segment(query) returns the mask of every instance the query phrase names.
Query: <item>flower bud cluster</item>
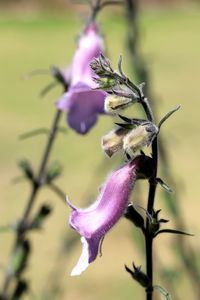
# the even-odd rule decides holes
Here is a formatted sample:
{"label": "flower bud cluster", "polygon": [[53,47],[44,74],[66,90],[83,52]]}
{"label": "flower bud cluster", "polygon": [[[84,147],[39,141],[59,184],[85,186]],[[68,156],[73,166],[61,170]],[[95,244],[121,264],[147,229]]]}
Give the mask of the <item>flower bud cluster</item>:
{"label": "flower bud cluster", "polygon": [[128,87],[126,83],[128,80],[122,72],[121,65],[121,59],[119,60],[118,67],[118,71],[113,70],[111,66],[110,62],[102,53],[99,57],[94,59],[90,64],[92,69],[97,76],[93,78],[98,85],[97,89],[102,89],[109,93],[113,93],[110,95],[108,95],[105,101],[105,111],[109,113],[114,113],[121,109],[122,109],[136,102],[140,99],[137,92],[132,88]]}
{"label": "flower bud cluster", "polygon": [[158,133],[158,127],[151,122],[147,121],[143,122],[142,120],[140,125],[133,128],[133,125],[129,124],[121,124],[126,126],[121,126],[113,130],[106,135],[102,139],[102,147],[106,154],[110,157],[115,153],[120,150],[124,150],[124,152],[133,157],[137,152],[141,150],[145,147],[150,145]]}

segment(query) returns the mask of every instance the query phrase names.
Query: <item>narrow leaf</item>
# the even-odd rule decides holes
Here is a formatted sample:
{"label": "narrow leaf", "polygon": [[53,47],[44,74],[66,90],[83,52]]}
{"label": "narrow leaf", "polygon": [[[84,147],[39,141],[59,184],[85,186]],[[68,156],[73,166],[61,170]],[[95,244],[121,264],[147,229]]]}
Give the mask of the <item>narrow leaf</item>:
{"label": "narrow leaf", "polygon": [[154,289],[157,289],[163,297],[165,300],[172,300],[172,298],[170,294],[169,294],[167,290],[162,287],[158,285],[156,285],[155,284]]}
{"label": "narrow leaf", "polygon": [[31,230],[32,229],[38,229],[42,227],[43,223],[47,217],[48,217],[52,210],[52,208],[47,204],[43,204],[39,209],[38,211],[33,218],[33,219],[29,226]]}
{"label": "narrow leaf", "polygon": [[64,127],[58,127],[58,131],[64,134],[67,134],[67,129]]}
{"label": "narrow leaf", "polygon": [[158,125],[159,130],[160,129],[163,123],[175,112],[180,109],[181,106],[179,105],[177,106],[172,110],[165,115],[160,121]]}
{"label": "narrow leaf", "polygon": [[35,70],[34,70],[25,75],[24,74],[24,78],[23,76],[24,80],[28,80],[34,76],[41,75],[49,75],[49,70],[41,69],[37,69]]}
{"label": "narrow leaf", "polygon": [[65,202],[66,202],[66,193],[65,195],[64,191],[62,191],[60,187],[58,187],[55,183],[51,182],[48,184],[48,185],[52,191],[56,193],[61,199],[62,200]]}
{"label": "narrow leaf", "polygon": [[160,178],[156,178],[156,181],[159,185],[160,183],[160,185],[163,189],[169,193],[173,193],[173,190]]}
{"label": "narrow leaf", "polygon": [[194,234],[187,233],[179,230],[169,229],[164,229],[159,231],[154,235],[157,236],[159,234],[164,233],[179,234],[191,236],[194,236]]}
{"label": "narrow leaf", "polygon": [[43,89],[42,90],[39,95],[40,95],[41,99],[42,98],[55,87],[55,86],[59,83],[55,81],[53,82],[52,82],[49,84]]}
{"label": "narrow leaf", "polygon": [[23,172],[26,178],[27,177],[29,179],[33,180],[34,176],[34,173],[32,167],[30,163],[27,159],[23,159],[19,161],[18,165],[19,167]]}
{"label": "narrow leaf", "polygon": [[46,180],[47,183],[49,183],[61,175],[63,168],[61,164],[57,161],[53,162],[47,171]]}
{"label": "narrow leaf", "polygon": [[24,133],[20,135],[19,134],[19,139],[21,140],[36,136],[36,135],[43,134],[48,134],[49,132],[50,131],[46,128],[41,128],[37,129]]}
{"label": "narrow leaf", "polygon": [[165,219],[161,219],[160,218],[159,223],[168,223],[170,221]]}

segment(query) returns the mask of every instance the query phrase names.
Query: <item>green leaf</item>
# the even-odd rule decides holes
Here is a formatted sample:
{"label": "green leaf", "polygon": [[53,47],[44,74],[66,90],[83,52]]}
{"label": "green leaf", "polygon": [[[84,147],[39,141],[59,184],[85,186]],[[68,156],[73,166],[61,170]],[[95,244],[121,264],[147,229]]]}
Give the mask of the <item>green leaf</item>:
{"label": "green leaf", "polygon": [[34,175],[32,167],[30,163],[27,159],[23,159],[19,161],[18,165],[19,167],[23,172],[26,178],[27,177],[29,179],[33,179],[34,177]]}
{"label": "green leaf", "polygon": [[45,128],[41,128],[37,129],[27,132],[24,133],[19,136],[19,140],[20,138],[21,140],[36,136],[42,134],[48,134],[49,132],[49,130]]}
{"label": "green leaf", "polygon": [[52,163],[47,171],[46,180],[47,183],[51,183],[54,180],[61,175],[63,168],[61,164],[57,161],[56,161]]}
{"label": "green leaf", "polygon": [[170,229],[164,229],[159,231],[154,235],[157,236],[159,234],[164,233],[179,234],[184,235],[193,236],[195,235],[191,234],[178,230]]}
{"label": "green leaf", "polygon": [[169,193],[172,193],[174,191],[160,178],[156,178],[156,181],[159,185],[160,183],[160,185],[163,189]]}
{"label": "green leaf", "polygon": [[168,291],[162,287],[158,285],[156,285],[155,284],[154,289],[157,289],[163,297],[162,298],[166,300],[172,300],[172,298]]}
{"label": "green leaf", "polygon": [[30,244],[28,240],[24,240],[21,244],[18,245],[13,254],[11,258],[11,261],[10,266],[11,270],[10,270],[13,275],[16,274],[18,274],[19,275],[25,267],[27,262],[28,257],[30,252]]}
{"label": "green leaf", "polygon": [[165,192],[161,195],[163,195],[163,199],[165,200],[165,203],[168,209],[174,217],[176,217],[178,213],[178,205],[175,198],[174,199],[174,194],[172,193],[167,193]]}
{"label": "green leaf", "polygon": [[160,121],[158,125],[159,130],[160,129],[163,123],[175,112],[180,109],[181,106],[179,105],[177,106],[172,110],[165,115]]}
{"label": "green leaf", "polygon": [[43,88],[40,93],[40,97],[42,98],[52,90],[52,89],[59,83],[55,81],[53,82],[52,82]]}
{"label": "green leaf", "polygon": [[36,229],[41,228],[42,225],[44,221],[51,212],[52,210],[50,206],[46,204],[45,204],[41,206],[30,224],[30,229]]}

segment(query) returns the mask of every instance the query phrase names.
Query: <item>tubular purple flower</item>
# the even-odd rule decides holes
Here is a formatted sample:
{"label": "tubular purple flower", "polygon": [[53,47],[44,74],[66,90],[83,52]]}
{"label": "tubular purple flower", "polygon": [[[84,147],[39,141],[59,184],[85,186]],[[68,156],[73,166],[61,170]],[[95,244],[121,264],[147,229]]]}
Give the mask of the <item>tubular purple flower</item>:
{"label": "tubular purple flower", "polygon": [[87,133],[96,122],[98,115],[104,113],[104,100],[107,92],[96,90],[92,90],[97,86],[93,80],[94,73],[90,66],[90,63],[93,59],[98,57],[103,50],[103,41],[98,32],[97,27],[95,23],[91,23],[86,28],[78,43],[78,47],[74,56],[72,64],[69,70],[66,74],[68,81],[70,81],[70,85],[69,89],[60,99],[57,103],[57,108],[66,112],[67,112],[67,121],[70,127],[74,129],[77,133],[83,134]]}
{"label": "tubular purple flower", "polygon": [[72,205],[68,198],[67,201],[72,210],[69,221],[70,226],[74,229],[81,235],[82,249],[82,253],[78,262],[71,272],[72,276],[80,275],[88,266],[92,262],[95,260],[98,254],[101,243],[105,235],[118,221],[124,213],[129,203],[129,197],[136,180],[136,170],[139,165],[139,159],[135,157],[135,159],[113,172],[108,178],[100,192],[100,194],[96,201],[90,206],[84,209],[79,209]]}

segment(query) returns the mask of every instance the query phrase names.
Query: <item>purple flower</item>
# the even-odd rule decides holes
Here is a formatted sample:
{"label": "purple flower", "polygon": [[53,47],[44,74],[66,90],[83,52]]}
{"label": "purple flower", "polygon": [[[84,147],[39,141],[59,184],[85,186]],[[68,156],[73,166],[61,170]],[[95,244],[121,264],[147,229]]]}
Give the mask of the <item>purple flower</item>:
{"label": "purple flower", "polygon": [[98,198],[92,205],[84,209],[79,209],[72,205],[67,198],[67,202],[72,209],[69,222],[70,226],[74,229],[81,235],[82,249],[82,253],[78,262],[71,272],[72,276],[80,275],[88,266],[92,262],[95,260],[98,254],[101,243],[106,233],[112,228],[125,212],[129,201],[129,197],[136,179],[136,170],[138,167],[139,159],[135,157],[135,159],[113,172],[108,178],[105,184],[101,190]]}
{"label": "purple flower", "polygon": [[90,67],[90,63],[93,59],[98,57],[103,50],[103,43],[102,38],[98,35],[97,27],[95,23],[91,23],[85,30],[78,43],[78,47],[74,56],[71,67],[67,69],[67,71],[62,73],[67,76],[66,80],[70,81],[70,86],[68,92],[65,93],[57,103],[57,108],[66,112],[67,112],[67,121],[70,127],[80,134],[86,134],[97,121],[98,114],[104,113],[104,100],[106,95],[105,91],[93,90],[96,86],[93,80],[94,73]]}

